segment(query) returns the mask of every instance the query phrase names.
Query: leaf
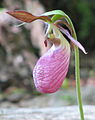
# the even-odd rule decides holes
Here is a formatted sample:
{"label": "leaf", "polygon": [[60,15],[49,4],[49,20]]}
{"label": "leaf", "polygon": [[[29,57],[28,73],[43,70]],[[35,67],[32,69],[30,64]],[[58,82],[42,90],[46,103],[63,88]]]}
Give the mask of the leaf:
{"label": "leaf", "polygon": [[8,11],[7,13],[12,16],[24,22],[25,22],[29,23],[34,21],[38,19],[40,19],[46,21],[51,21],[48,16],[41,16],[43,15],[39,16],[35,16],[28,12],[24,11]]}

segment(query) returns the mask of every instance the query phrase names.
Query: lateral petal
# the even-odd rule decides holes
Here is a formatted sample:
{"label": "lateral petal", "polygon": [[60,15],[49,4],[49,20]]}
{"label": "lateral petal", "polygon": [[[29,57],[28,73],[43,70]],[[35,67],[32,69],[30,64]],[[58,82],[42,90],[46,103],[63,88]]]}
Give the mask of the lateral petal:
{"label": "lateral petal", "polygon": [[76,40],[73,38],[67,30],[60,26],[58,26],[61,32],[67,36],[74,44],[78,47],[86,54],[88,53],[86,52],[84,47]]}

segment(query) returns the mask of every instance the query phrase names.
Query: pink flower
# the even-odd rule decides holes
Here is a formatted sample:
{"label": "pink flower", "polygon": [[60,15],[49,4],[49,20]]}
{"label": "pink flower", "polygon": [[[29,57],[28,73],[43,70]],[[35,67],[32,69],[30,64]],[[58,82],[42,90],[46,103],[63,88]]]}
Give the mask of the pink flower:
{"label": "pink flower", "polygon": [[[67,30],[66,30],[60,26],[58,28],[56,25],[52,24],[50,24],[47,32],[47,36],[51,38],[48,39],[53,42],[53,44],[51,48],[39,59],[34,69],[33,74],[34,82],[37,89],[39,91],[43,93],[52,93],[58,90],[61,86],[65,78],[68,71],[69,64],[70,60],[70,52],[71,52],[70,48],[70,44],[66,39],[63,34],[61,34],[63,33],[68,37],[71,41],[86,53],[84,49],[81,44],[72,37]],[[61,33],[60,30],[61,32],[62,30],[62,33]]]}
{"label": "pink flower", "polygon": [[[57,91],[61,86],[65,78],[68,71],[69,64],[70,62],[71,44],[73,44],[73,48],[75,45],[78,46],[86,55],[86,52],[84,48],[79,42],[74,39],[72,35],[74,31],[73,30],[70,25],[65,18],[67,18],[66,14],[61,11],[54,11],[48,12],[44,14],[39,16],[35,16],[30,13],[23,11],[13,11],[11,12],[7,12],[7,13],[20,20],[26,22],[30,23],[31,22],[37,19],[41,19],[48,23],[48,27],[47,29],[46,36],[47,40],[52,42],[53,44],[51,48],[41,57],[40,58],[34,68],[33,73],[34,82],[37,89],[39,91],[42,93],[52,93]],[[54,21],[48,17],[50,16],[48,15],[52,15],[54,14],[59,16],[54,16],[56,20]],[[63,28],[60,24],[64,24],[69,30]],[[58,18],[62,17],[63,14],[64,18],[64,19],[59,20],[56,18],[60,17]],[[65,38],[68,37],[70,41],[70,43],[69,44],[68,40]],[[45,40],[45,44],[46,46],[46,42]]]}

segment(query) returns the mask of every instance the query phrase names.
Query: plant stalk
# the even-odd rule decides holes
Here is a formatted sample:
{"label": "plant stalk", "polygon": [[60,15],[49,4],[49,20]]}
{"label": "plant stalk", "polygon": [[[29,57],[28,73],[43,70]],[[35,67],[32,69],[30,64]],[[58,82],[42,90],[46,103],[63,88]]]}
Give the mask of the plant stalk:
{"label": "plant stalk", "polygon": [[[80,116],[81,120],[84,120],[84,115],[82,101],[81,93],[80,80],[80,71],[79,58],[79,50],[77,46],[74,46],[75,56],[75,69],[76,83],[76,87],[77,97],[78,103],[80,114]],[[72,35],[77,41],[77,38],[75,30],[71,20],[70,20],[68,16],[68,20],[70,25],[73,30],[73,35]]]}
{"label": "plant stalk", "polygon": [[[80,116],[81,120],[84,120],[84,115],[82,101],[81,93],[80,80],[80,72],[79,59],[79,50],[77,46],[74,46],[75,56],[75,69],[76,83],[76,89],[77,95],[78,103],[80,114]],[[68,16],[66,15],[63,17],[67,20],[73,31],[72,36],[73,37],[77,40],[77,38],[75,30],[72,22]]]}
{"label": "plant stalk", "polygon": [[81,120],[85,120],[84,119],[83,107],[82,102],[81,92],[80,83],[80,74],[79,61],[79,51],[77,46],[75,46],[75,68],[76,82],[76,86],[77,96],[78,102],[80,113]]}

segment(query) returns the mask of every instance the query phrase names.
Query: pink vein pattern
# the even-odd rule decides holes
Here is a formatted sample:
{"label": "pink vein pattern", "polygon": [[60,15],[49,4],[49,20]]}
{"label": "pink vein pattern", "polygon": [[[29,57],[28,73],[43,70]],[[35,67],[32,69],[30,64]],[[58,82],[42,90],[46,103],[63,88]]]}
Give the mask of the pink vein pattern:
{"label": "pink vein pattern", "polygon": [[39,91],[42,93],[52,93],[57,91],[61,86],[68,71],[70,56],[70,50],[67,49],[69,48],[64,48],[58,47],[60,48],[54,48],[54,46],[52,46],[48,52],[43,55],[38,61],[35,67],[34,68],[33,72],[34,82],[37,89]]}

